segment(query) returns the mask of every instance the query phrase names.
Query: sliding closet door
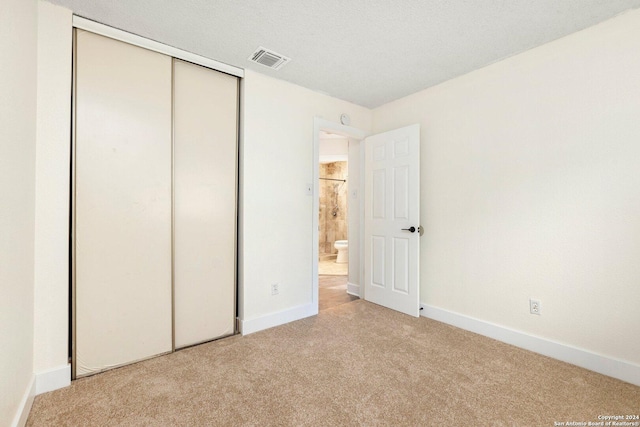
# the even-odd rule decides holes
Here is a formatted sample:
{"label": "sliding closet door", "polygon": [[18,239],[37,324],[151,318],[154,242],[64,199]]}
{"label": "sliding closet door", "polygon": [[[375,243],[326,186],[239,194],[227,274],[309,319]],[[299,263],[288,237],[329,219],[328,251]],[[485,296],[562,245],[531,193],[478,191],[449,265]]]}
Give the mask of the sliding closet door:
{"label": "sliding closet door", "polygon": [[195,344],[234,333],[235,319],[235,276],[236,194],[238,78],[179,60],[174,60],[174,276],[175,344],[177,348]]}
{"label": "sliding closet door", "polygon": [[79,377],[142,359],[172,350],[171,287],[171,58],[166,56],[77,29],[76,38],[75,71],[75,253],[75,375]]}

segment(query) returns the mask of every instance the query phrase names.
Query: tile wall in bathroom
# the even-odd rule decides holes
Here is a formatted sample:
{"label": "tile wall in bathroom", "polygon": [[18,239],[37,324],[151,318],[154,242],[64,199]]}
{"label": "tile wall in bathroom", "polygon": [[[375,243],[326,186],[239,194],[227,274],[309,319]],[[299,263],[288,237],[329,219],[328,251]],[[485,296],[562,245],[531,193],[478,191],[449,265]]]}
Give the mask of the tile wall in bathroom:
{"label": "tile wall in bathroom", "polygon": [[[320,179],[319,182],[320,196],[319,223],[319,253],[320,257],[338,253],[333,245],[336,240],[347,240],[347,206],[348,182],[333,181]],[[322,178],[348,179],[348,169],[346,161],[320,164],[319,175]]]}

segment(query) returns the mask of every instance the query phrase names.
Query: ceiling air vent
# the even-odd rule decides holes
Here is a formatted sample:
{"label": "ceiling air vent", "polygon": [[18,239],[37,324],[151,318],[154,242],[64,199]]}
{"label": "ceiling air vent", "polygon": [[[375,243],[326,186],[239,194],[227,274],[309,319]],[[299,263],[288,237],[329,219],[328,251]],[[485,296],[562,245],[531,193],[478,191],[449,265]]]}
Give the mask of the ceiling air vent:
{"label": "ceiling air vent", "polygon": [[290,60],[289,58],[267,49],[260,47],[248,58],[251,61],[276,70],[280,68]]}

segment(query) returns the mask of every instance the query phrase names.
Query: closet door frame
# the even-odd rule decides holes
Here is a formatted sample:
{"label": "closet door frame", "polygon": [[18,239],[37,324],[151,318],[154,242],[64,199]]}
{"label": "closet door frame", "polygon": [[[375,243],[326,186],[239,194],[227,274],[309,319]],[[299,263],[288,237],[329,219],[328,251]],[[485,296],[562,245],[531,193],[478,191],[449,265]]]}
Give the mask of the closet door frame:
{"label": "closet door frame", "polygon": [[[241,80],[244,76],[244,70],[233,66],[157,42],[74,15],[72,23],[73,30],[72,63],[71,126],[70,183],[69,218],[70,225],[69,244],[70,261],[69,266],[69,339],[68,347],[72,379],[76,379],[77,360],[76,349],[77,320],[76,311],[76,188],[76,129],[77,121],[76,112],[77,104],[76,100],[77,92],[76,78],[77,74],[77,44],[76,39],[77,29],[80,29],[173,57],[172,64],[171,91],[173,95],[174,88],[173,63],[178,59],[193,63],[210,69],[237,77],[238,83],[236,122],[235,161],[235,206],[234,267],[234,311],[235,315],[234,328],[234,334],[239,333],[238,320],[238,264],[239,260],[238,243],[239,177],[240,170],[239,157],[239,148],[241,96]],[[174,264],[175,260],[174,233],[174,141],[174,107],[172,94],[171,133],[171,269],[171,327],[172,345],[171,352],[176,351],[175,342],[175,299]]]}
{"label": "closet door frame", "polygon": [[72,23],[73,28],[80,29],[143,48],[199,65],[240,78],[244,78],[244,70],[237,67],[167,45],[121,30],[75,15],[73,14]]}

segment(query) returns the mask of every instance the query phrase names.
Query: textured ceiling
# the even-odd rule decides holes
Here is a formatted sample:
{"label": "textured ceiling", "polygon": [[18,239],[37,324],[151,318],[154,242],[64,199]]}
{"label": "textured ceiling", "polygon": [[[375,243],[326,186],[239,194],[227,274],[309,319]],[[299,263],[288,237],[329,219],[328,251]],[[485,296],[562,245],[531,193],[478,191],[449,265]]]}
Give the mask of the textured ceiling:
{"label": "textured ceiling", "polygon": [[[640,0],[334,0],[50,0],[72,9],[76,14],[126,31],[242,68],[250,69],[358,104],[372,108],[603,21],[629,9],[640,7]],[[246,60],[259,45],[291,58],[290,62],[277,72]]]}

